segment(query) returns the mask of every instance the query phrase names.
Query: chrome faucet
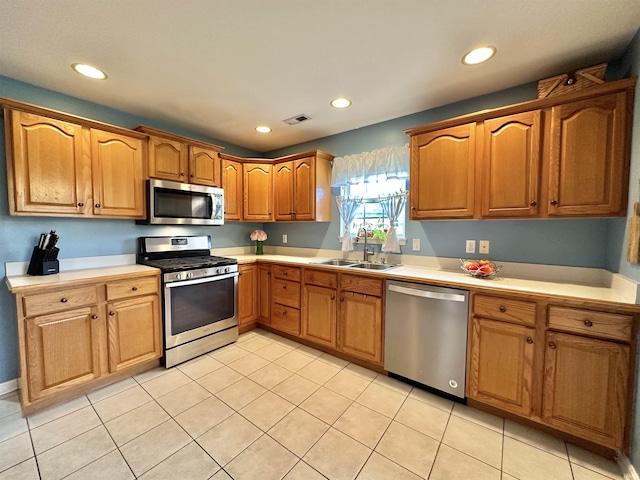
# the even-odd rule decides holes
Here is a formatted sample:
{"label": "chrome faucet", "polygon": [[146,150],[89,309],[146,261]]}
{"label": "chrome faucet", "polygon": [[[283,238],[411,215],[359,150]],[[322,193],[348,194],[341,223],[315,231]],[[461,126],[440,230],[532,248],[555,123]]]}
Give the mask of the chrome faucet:
{"label": "chrome faucet", "polygon": [[366,227],[361,227],[358,231],[358,237],[360,236],[360,232],[364,230],[364,241],[363,258],[363,262],[367,262],[368,260],[368,256],[375,254],[373,250],[368,250],[367,247],[367,241],[368,233]]}

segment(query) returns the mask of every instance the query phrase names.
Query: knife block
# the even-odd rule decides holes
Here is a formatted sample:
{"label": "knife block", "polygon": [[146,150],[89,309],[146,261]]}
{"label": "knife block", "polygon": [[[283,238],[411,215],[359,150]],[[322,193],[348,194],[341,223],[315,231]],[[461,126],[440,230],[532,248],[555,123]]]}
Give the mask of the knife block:
{"label": "knife block", "polygon": [[32,275],[47,275],[59,273],[59,262],[57,259],[59,249],[55,247],[49,250],[42,250],[36,246],[33,250],[30,262],[27,270],[27,274]]}

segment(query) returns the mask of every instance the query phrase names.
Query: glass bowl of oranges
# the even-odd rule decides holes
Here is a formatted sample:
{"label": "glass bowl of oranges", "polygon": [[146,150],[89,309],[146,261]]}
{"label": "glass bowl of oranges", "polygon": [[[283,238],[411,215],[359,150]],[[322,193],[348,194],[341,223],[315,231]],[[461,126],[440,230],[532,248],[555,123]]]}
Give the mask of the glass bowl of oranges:
{"label": "glass bowl of oranges", "polygon": [[461,269],[470,275],[477,278],[491,278],[495,276],[497,272],[499,272],[502,266],[501,265],[497,265],[493,262],[485,259],[477,260],[460,259],[461,263]]}

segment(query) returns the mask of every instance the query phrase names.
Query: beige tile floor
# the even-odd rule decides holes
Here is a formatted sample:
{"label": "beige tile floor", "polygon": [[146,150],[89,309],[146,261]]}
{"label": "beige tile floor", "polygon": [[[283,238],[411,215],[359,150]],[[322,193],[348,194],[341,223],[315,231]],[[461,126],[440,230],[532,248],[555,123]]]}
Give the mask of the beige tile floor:
{"label": "beige tile floor", "polygon": [[7,479],[185,479],[192,480],[349,479],[512,480],[592,480],[623,479],[616,464],[551,436],[498,417],[447,400],[259,329],[242,335],[238,342],[169,370],[158,368],[25,418],[21,416],[16,392],[0,398],[0,480]]}

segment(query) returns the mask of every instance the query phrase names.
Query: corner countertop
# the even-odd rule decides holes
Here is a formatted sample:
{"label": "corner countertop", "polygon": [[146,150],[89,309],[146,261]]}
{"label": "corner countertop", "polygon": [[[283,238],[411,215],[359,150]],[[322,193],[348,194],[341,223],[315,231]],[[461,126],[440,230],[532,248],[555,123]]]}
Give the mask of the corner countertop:
{"label": "corner countertop", "polygon": [[431,282],[438,285],[444,285],[456,288],[471,288],[484,291],[505,292],[515,292],[525,294],[533,294],[612,304],[616,306],[635,307],[640,311],[640,305],[636,304],[635,290],[628,285],[620,285],[615,282],[611,284],[583,284],[560,281],[548,281],[497,276],[491,279],[480,279],[472,277],[459,270],[448,270],[419,266],[403,265],[384,271],[365,271],[342,266],[318,265],[318,263],[329,258],[311,257],[301,257],[281,255],[230,255],[237,259],[240,264],[247,264],[259,262],[269,262],[291,264],[301,266],[309,266],[315,264],[320,267],[337,271],[363,275],[373,275],[388,279],[420,282],[424,283]]}

